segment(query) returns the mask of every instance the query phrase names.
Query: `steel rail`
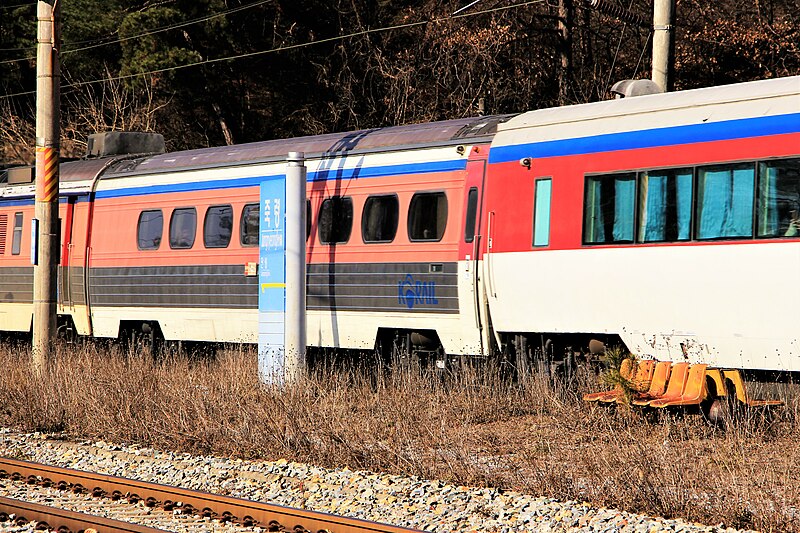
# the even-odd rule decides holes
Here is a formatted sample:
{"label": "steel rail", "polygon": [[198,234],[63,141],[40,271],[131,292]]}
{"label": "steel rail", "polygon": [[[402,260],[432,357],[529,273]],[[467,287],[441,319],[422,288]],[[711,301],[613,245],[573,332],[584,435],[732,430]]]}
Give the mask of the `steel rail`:
{"label": "steel rail", "polygon": [[48,529],[54,531],[67,531],[74,532],[85,531],[90,527],[100,533],[165,533],[162,530],[127,522],[110,519],[103,517],[13,499],[0,496],[0,522],[12,520],[11,516],[14,515],[13,522],[19,525],[33,521],[37,522],[37,529]]}
{"label": "steel rail", "polygon": [[299,533],[421,533],[418,530],[319,512],[254,501],[113,476],[40,464],[7,458],[0,458],[0,477],[8,477],[34,484],[43,484],[79,492],[88,492],[95,496],[106,496],[116,499],[124,498],[134,502],[142,500],[149,506],[160,506],[167,510],[178,508],[187,513],[193,512],[201,515],[250,526],[259,526],[271,531],[287,531]]}

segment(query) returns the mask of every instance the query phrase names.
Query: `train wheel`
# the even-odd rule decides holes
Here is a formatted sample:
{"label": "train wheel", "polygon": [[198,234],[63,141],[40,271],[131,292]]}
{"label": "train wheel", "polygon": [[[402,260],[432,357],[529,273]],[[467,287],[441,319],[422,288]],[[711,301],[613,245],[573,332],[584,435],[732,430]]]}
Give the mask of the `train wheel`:
{"label": "train wheel", "polygon": [[743,413],[739,402],[736,397],[735,387],[730,381],[726,381],[726,395],[718,395],[715,390],[711,395],[710,393],[711,398],[706,406],[701,406],[702,411],[709,423],[721,429],[728,429],[733,427],[737,418]]}

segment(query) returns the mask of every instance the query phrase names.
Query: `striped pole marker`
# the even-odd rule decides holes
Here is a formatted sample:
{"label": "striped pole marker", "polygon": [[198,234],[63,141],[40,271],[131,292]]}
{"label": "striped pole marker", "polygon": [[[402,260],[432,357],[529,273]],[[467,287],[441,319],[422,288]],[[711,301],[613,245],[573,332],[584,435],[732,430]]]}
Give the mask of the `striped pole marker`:
{"label": "striped pole marker", "polygon": [[59,169],[58,152],[54,147],[36,147],[36,167],[38,172],[36,182],[36,200],[42,202],[50,203],[58,200],[59,184],[58,173]]}

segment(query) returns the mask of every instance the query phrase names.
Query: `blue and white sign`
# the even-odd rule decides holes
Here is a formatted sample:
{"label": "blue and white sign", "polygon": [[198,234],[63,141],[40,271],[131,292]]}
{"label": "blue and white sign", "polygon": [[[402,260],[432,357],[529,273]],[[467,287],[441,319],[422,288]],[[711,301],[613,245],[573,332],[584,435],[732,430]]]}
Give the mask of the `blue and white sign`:
{"label": "blue and white sign", "polygon": [[265,178],[260,187],[260,214],[259,263],[258,273],[259,281],[259,310],[258,367],[261,381],[268,384],[283,385],[285,368],[285,322],[286,288],[285,263],[286,240],[284,215],[286,199],[284,175]]}

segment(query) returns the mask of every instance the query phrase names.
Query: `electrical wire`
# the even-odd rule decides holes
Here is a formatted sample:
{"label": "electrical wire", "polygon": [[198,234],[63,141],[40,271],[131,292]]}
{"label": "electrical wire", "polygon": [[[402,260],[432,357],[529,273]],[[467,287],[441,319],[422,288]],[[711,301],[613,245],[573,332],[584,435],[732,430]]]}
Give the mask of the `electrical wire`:
{"label": "electrical wire", "polygon": [[[144,37],[163,32],[204,22],[209,20],[262,5],[272,1],[273,0],[259,0],[250,4],[240,6],[216,13],[198,18],[158,28],[132,36],[110,40],[112,36],[91,40],[78,41],[73,43],[65,43],[62,48],[61,56],[77,52],[110,45]],[[0,65],[5,64],[27,61],[35,59],[35,55],[20,58],[0,61]],[[82,43],[95,43],[84,47],[74,48],[63,48],[72,45],[84,44]],[[30,48],[18,48],[14,49],[0,49],[0,51],[14,51],[27,50]]]}
{"label": "electrical wire", "polygon": [[475,0],[463,7],[458,9],[452,13],[452,15],[456,15],[468,9],[473,6],[482,1],[483,0]]}
{"label": "electrical wire", "polygon": [[128,41],[174,29],[180,28],[214,19],[222,16],[239,12],[271,2],[273,0],[260,0],[249,4],[240,6],[210,15],[176,24],[159,28],[133,36],[120,38],[110,42],[105,42],[78,48],[68,49],[62,52],[62,55],[68,54],[104,46]]}
{"label": "electrical wire", "polygon": [[[627,22],[623,21],[623,26],[620,33],[620,37],[617,48],[614,55],[609,71],[607,82],[605,83],[605,87],[603,95],[601,99],[602,101],[606,98],[610,85],[611,77],[612,77],[618,55],[624,38],[625,32],[628,26]],[[633,0],[631,0],[628,8],[628,12],[632,8]]]}
{"label": "electrical wire", "polygon": [[37,5],[37,1],[32,3],[27,3],[12,5],[4,6],[0,6],[0,10],[8,10]]}
{"label": "electrical wire", "polygon": [[[128,79],[155,74],[175,71],[198,66],[258,56],[303,48],[310,46],[332,42],[375,33],[381,33],[394,30],[408,28],[485,14],[545,3],[548,0],[530,0],[525,2],[508,6],[499,7],[468,13],[384,27],[364,30],[343,35],[336,36],[309,42],[277,47],[271,49],[200,61],[188,64],[125,75],[88,81],[68,83],[61,88],[73,88],[100,83]],[[34,94],[37,91],[28,91],[11,94],[0,95],[0,98],[9,98]]]}
{"label": "electrical wire", "polygon": [[639,67],[641,64],[651,38],[653,37],[653,31],[651,30],[648,35],[642,48],[642,51],[637,62],[632,78],[635,79],[638,72]]}

